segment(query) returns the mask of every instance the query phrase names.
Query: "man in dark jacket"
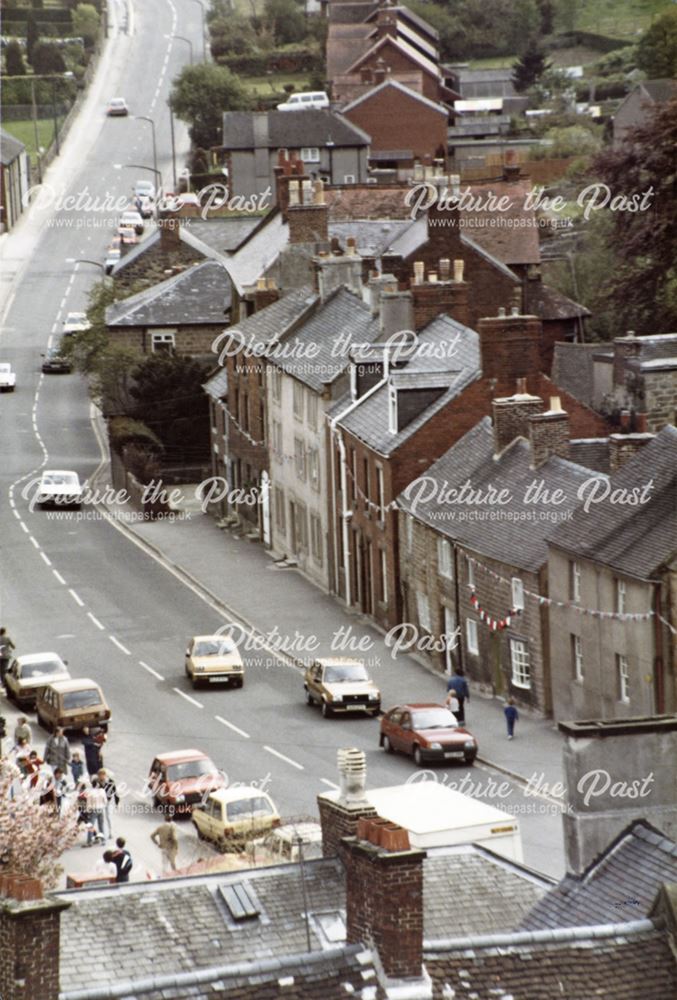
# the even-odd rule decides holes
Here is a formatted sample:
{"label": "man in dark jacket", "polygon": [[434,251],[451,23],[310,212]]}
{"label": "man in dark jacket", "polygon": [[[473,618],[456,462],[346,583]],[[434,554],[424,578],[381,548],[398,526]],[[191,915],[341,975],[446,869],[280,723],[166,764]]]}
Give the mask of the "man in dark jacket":
{"label": "man in dark jacket", "polygon": [[466,700],[470,701],[469,688],[467,682],[464,676],[457,670],[452,677],[450,677],[447,683],[447,692],[452,691],[455,693],[458,700],[459,706],[457,717],[459,724],[464,725],[465,719],[464,704]]}
{"label": "man in dark jacket", "polygon": [[94,733],[87,728],[83,730],[82,742],[85,758],[87,770],[90,778],[96,776],[100,768],[103,768],[103,759],[101,749],[106,735],[102,733]]}
{"label": "man in dark jacket", "polygon": [[5,676],[9,667],[11,656],[15,646],[11,638],[3,626],[0,630],[0,681],[5,686]]}

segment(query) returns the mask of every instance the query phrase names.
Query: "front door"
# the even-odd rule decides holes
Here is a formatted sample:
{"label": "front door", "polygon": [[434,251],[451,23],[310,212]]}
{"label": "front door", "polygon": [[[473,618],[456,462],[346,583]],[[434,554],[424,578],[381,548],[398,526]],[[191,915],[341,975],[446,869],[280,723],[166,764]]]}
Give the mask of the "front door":
{"label": "front door", "polygon": [[269,474],[264,470],[261,475],[260,486],[260,490],[261,524],[260,528],[263,541],[266,546],[270,546],[270,485]]}
{"label": "front door", "polygon": [[289,522],[290,532],[289,536],[292,553],[295,557],[297,554],[297,529],[296,506],[295,501],[289,501]]}

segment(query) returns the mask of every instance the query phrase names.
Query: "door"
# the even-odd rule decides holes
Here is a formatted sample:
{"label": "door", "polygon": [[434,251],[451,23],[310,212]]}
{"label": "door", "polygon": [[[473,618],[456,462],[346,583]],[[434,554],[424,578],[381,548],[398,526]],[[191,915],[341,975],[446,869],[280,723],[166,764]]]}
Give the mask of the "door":
{"label": "door", "polygon": [[294,501],[289,501],[289,512],[290,534],[289,536],[292,553],[295,557],[297,554],[297,528],[296,505]]}
{"label": "door", "polygon": [[409,712],[404,712],[402,716],[401,725],[398,733],[399,749],[408,754],[412,754],[412,749],[414,737],[413,734],[411,716]]}
{"label": "door", "polygon": [[261,475],[260,484],[261,496],[260,494],[261,514],[261,530],[263,542],[266,546],[270,546],[270,481],[268,473],[264,470]]}

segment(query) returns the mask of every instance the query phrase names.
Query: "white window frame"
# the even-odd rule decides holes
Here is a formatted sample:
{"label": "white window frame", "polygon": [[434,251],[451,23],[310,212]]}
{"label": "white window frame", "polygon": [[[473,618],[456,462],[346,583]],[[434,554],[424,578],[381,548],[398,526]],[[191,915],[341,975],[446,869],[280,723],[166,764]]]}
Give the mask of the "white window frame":
{"label": "white window frame", "polygon": [[305,163],[320,163],[320,151],[319,147],[302,147],[300,151],[300,159]]}
{"label": "white window frame", "polygon": [[322,567],[323,561],[322,524],[319,515],[311,512],[310,517],[311,547],[311,553],[316,564]]}
{"label": "white window frame", "polygon": [[293,383],[293,413],[295,420],[302,421],[304,417],[304,388],[296,379]]}
{"label": "white window frame", "polygon": [[318,404],[318,396],[312,391],[308,393],[307,400],[307,413],[306,417],[309,428],[313,430],[317,430]]}
{"label": "white window frame", "polygon": [[469,556],[466,556],[466,563],[467,581],[469,586],[474,588],[476,586],[475,575],[475,567]]}
{"label": "white window frame", "polygon": [[411,552],[413,545],[413,531],[414,519],[412,515],[407,515],[406,520],[406,545],[408,552]]}
{"label": "white window frame", "polygon": [[524,590],[523,581],[518,577],[512,577],[511,582],[511,593],[512,607],[516,610],[523,610],[525,606],[524,601]]}
{"label": "white window frame", "polygon": [[467,652],[472,655],[479,655],[479,647],[478,624],[476,620],[471,618],[466,618],[466,636]]}
{"label": "white window frame", "polygon": [[397,390],[392,384],[389,388],[388,397],[389,419],[389,429],[390,433],[395,434],[397,433]]}
{"label": "white window frame", "polygon": [[274,458],[281,463],[283,460],[283,432],[282,423],[277,420],[272,420]]}
{"label": "white window frame", "polygon": [[379,548],[380,556],[381,588],[381,595],[380,599],[383,604],[387,603],[388,597],[388,585],[387,562],[387,552],[385,548]]}
{"label": "white window frame", "polygon": [[573,560],[570,563],[570,577],[571,587],[570,597],[573,603],[580,603],[581,599],[581,574],[580,565],[577,561]]}
{"label": "white window frame", "polygon": [[279,404],[281,400],[282,374],[279,368],[272,365],[272,393],[273,401]]}
{"label": "white window frame", "polygon": [[[157,330],[151,332],[151,345],[152,353],[166,353],[173,354],[176,347],[176,331],[172,330]],[[170,349],[168,352],[164,350],[164,345],[169,345]]]}
{"label": "white window frame", "polygon": [[527,641],[520,639],[510,638],[510,653],[512,677],[512,684],[517,687],[524,689],[530,689],[531,685],[529,648]]}
{"label": "white window frame", "polygon": [[343,179],[343,183],[346,184],[354,184],[355,182],[355,175],[353,174],[346,174]]}
{"label": "white window frame", "polygon": [[432,632],[430,612],[430,605],[427,593],[421,590],[416,590],[416,596],[417,616],[419,625],[426,633],[431,634]]}
{"label": "white window frame", "polygon": [[295,437],[294,442],[294,465],[297,478],[305,483],[307,472],[307,462],[305,442],[302,438]]}
{"label": "white window frame", "polygon": [[449,580],[453,580],[453,556],[451,544],[448,539],[438,537],[437,544],[438,571],[439,575]]}
{"label": "white window frame", "polygon": [[628,658],[622,654],[616,654],[616,658],[619,689],[619,701],[624,704],[630,704],[630,693],[629,689],[630,685]]}
{"label": "white window frame", "polygon": [[309,448],[307,451],[307,458],[308,476],[311,487],[315,490],[319,492],[320,488],[320,457],[318,448]]}
{"label": "white window frame", "polygon": [[621,614],[626,613],[627,601],[627,590],[625,581],[620,578],[616,578],[616,613]]}
{"label": "white window frame", "polygon": [[576,682],[583,683],[584,679],[584,664],[583,657],[582,640],[580,635],[572,634],[572,649],[574,672],[574,678]]}

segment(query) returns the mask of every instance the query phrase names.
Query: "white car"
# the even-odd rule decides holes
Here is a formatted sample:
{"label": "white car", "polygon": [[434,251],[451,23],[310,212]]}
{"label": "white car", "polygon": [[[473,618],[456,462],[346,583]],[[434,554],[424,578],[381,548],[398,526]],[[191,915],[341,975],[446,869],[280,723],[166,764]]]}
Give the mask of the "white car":
{"label": "white car", "polygon": [[37,695],[40,689],[56,681],[66,680],[70,679],[70,674],[67,668],[67,661],[63,661],[56,652],[44,652],[26,655],[15,658],[6,676],[7,697],[19,706],[30,708],[34,707]]}
{"label": "white car", "polygon": [[297,111],[307,109],[328,109],[330,106],[328,95],[324,92],[305,92],[307,93],[294,94],[290,96],[286,102],[277,105],[277,110],[284,111]]}
{"label": "white car", "polygon": [[145,198],[146,197],[152,200],[155,198],[155,188],[152,182],[142,179],[135,181],[133,189],[135,197]]}
{"label": "white car", "polygon": [[124,98],[120,97],[114,97],[109,100],[106,112],[108,116],[127,116],[129,112],[127,104]]}
{"label": "white car", "polygon": [[81,506],[84,489],[80,483],[78,475],[74,471],[62,470],[44,470],[36,494],[36,504],[43,506],[53,505],[62,506]]}
{"label": "white car", "polygon": [[104,262],[104,270],[107,275],[111,274],[115,266],[119,261],[121,257],[121,251],[119,246],[109,246],[106,252],[106,256]]}
{"label": "white car", "polygon": [[119,227],[132,227],[137,235],[141,235],[143,233],[145,225],[141,213],[135,209],[128,209],[121,213],[119,223]]}
{"label": "white car", "polygon": [[91,324],[87,318],[86,312],[69,312],[66,317],[63,324],[63,335],[69,336],[79,332],[87,331],[91,328]]}
{"label": "white car", "polygon": [[16,374],[13,372],[9,363],[0,363],[0,391],[6,391],[13,392],[16,384]]}

